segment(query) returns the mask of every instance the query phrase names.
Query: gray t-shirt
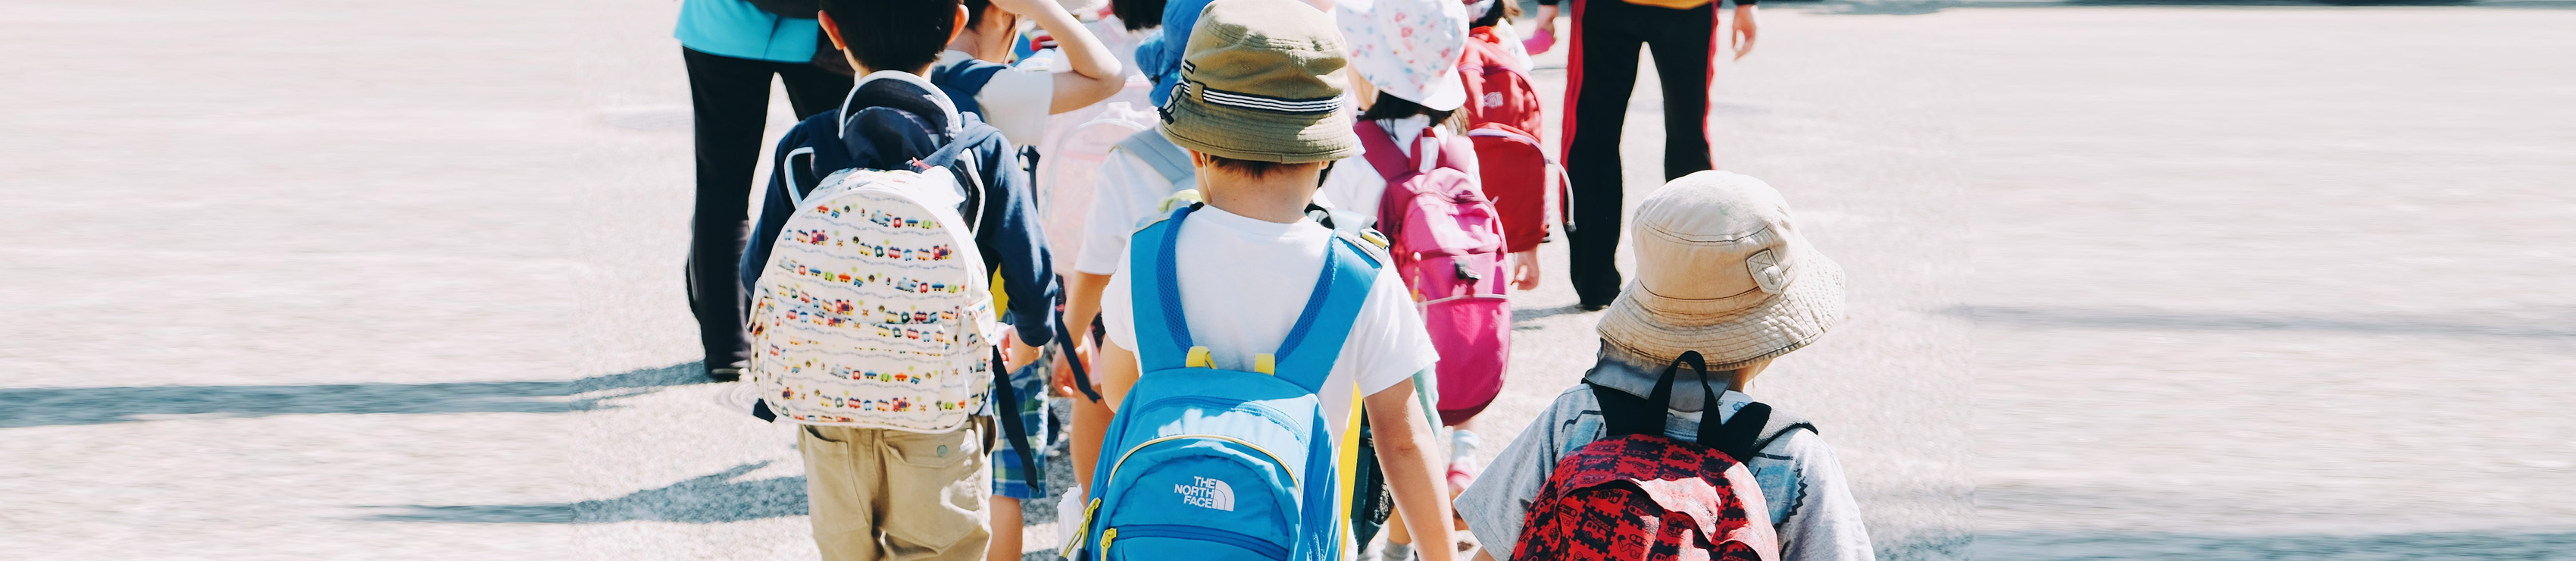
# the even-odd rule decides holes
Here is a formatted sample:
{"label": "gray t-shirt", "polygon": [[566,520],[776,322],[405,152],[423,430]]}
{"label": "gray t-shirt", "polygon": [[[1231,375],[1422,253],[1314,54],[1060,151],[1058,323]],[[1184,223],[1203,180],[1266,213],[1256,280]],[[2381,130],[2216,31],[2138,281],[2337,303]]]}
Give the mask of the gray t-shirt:
{"label": "gray t-shirt", "polygon": [[[1866,561],[1874,559],[1874,552],[1843,471],[1819,434],[1799,429],[1778,439],[1745,462],[1763,492],[1782,547],[1782,561]],[[1597,400],[1587,385],[1578,384],[1558,395],[1550,408],[1530,424],[1453,503],[1484,549],[1507,561],[1516,548],[1528,507],[1538,496],[1561,458],[1605,435]],[[1696,439],[1701,412],[1672,411],[1667,417],[1665,434],[1684,441]],[[1728,390],[1719,397],[1721,423],[1753,400],[1744,394]],[[1699,391],[1688,392],[1696,403]]]}

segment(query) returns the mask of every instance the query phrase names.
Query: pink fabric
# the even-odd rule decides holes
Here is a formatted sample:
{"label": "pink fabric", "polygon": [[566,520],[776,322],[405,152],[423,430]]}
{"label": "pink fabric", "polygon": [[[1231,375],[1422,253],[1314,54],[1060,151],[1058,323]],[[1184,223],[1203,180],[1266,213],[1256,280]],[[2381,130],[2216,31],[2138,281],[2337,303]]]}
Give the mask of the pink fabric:
{"label": "pink fabric", "polygon": [[[1397,148],[1392,135],[1374,122],[1363,120],[1354,125],[1369,162],[1389,183],[1381,198],[1379,228],[1389,236],[1394,268],[1421,303],[1426,327],[1440,358],[1437,368],[1440,396],[1436,408],[1445,412],[1458,411],[1468,415],[1443,415],[1443,423],[1456,425],[1494,400],[1502,384],[1509,347],[1511,312],[1505,296],[1504,238],[1499,214],[1478,187],[1474,145],[1429,129],[1418,140],[1412,157]],[[1422,161],[1424,152],[1436,152],[1437,163]]]}

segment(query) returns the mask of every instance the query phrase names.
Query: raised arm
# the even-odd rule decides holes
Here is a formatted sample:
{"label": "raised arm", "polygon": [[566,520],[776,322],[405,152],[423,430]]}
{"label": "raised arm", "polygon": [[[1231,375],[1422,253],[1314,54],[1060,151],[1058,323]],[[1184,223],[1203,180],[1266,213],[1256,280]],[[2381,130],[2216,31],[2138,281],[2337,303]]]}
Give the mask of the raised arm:
{"label": "raised arm", "polygon": [[1054,74],[1054,94],[1049,110],[1050,114],[1067,112],[1089,106],[1116,94],[1124,85],[1120,64],[1106,46],[1058,3],[1053,0],[994,0],[994,5],[1016,14],[1031,18],[1055,40],[1071,67],[1071,72],[1062,72]]}

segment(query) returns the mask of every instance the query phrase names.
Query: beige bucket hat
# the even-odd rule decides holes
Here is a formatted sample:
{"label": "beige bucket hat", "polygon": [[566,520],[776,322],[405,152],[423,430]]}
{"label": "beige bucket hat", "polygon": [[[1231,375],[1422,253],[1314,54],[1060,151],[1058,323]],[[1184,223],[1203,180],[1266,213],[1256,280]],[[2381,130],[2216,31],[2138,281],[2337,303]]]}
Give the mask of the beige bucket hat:
{"label": "beige bucket hat", "polygon": [[1776,190],[1754,177],[1721,171],[1701,171],[1670,182],[1642,200],[1631,223],[1638,271],[1608,309],[1596,328],[1607,345],[1666,364],[1685,351],[1699,351],[1712,371],[1732,369],[1799,349],[1817,339],[1845,316],[1844,271],[1838,264],[1815,251],[1793,226],[1790,207]]}
{"label": "beige bucket hat", "polygon": [[1295,0],[1216,0],[1203,10],[1185,45],[1180,77],[1162,111],[1161,133],[1180,147],[1231,159],[1291,163],[1328,162],[1358,155],[1360,146],[1349,113],[1343,110],[1345,47],[1333,17]]}

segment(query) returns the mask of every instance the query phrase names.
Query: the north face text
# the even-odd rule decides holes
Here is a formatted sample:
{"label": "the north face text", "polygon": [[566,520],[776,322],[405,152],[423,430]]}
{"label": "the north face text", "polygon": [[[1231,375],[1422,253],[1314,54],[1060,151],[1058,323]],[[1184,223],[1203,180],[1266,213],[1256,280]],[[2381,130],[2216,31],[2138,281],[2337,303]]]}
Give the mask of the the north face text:
{"label": "the north face text", "polygon": [[1221,480],[1202,477],[1194,477],[1194,484],[1176,484],[1174,491],[1182,497],[1182,502],[1188,505],[1230,512],[1234,510],[1234,495],[1229,485]]}

